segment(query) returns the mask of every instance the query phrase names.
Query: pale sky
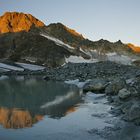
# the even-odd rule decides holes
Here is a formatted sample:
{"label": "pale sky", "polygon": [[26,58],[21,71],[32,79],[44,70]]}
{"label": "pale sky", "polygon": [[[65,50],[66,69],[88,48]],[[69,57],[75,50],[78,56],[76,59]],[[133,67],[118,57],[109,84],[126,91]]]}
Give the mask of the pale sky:
{"label": "pale sky", "polygon": [[0,0],[0,15],[7,11],[14,11],[28,13],[32,14],[32,15],[41,20],[47,25],[51,23],[61,22],[62,23],[69,27],[74,29],[85,37],[95,41],[101,39],[101,38],[109,40],[114,42],[120,39],[121,40],[125,43],[126,43],[130,42],[135,44],[136,45],[140,45],[140,0]]}

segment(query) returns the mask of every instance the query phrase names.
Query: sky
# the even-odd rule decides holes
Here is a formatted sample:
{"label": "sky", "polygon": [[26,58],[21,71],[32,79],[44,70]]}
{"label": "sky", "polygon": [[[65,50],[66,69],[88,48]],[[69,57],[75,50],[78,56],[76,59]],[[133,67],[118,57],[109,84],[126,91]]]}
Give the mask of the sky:
{"label": "sky", "polygon": [[32,14],[34,16],[42,21],[47,25],[51,23],[55,23],[60,22],[82,34],[84,37],[94,41],[97,40],[101,39],[105,39],[114,42],[118,40],[122,40],[122,42],[127,43],[132,43],[140,46],[140,0],[0,0],[0,15],[7,11],[14,11],[28,13]]}

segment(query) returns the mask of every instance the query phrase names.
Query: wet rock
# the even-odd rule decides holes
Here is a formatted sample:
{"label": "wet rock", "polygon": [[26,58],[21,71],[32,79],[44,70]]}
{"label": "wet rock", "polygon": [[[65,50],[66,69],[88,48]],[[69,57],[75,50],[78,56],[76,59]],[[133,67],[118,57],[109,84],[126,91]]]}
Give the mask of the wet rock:
{"label": "wet rock", "polygon": [[113,96],[108,96],[107,99],[109,103],[113,103],[114,101],[112,97]]}
{"label": "wet rock", "polygon": [[112,115],[116,117],[121,115],[122,113],[121,109],[119,108],[111,108],[111,110],[109,111]]}
{"label": "wet rock", "polygon": [[124,117],[124,120],[131,121],[135,121],[140,119],[140,105],[138,103],[134,103],[128,111],[127,109],[127,112]]}
{"label": "wet rock", "polygon": [[119,106],[121,105],[123,101],[116,95],[114,96],[112,96],[113,101],[112,104],[112,105]]}
{"label": "wet rock", "polygon": [[120,106],[120,107],[123,114],[126,114],[130,109],[133,104],[133,102],[129,101],[125,102]]}
{"label": "wet rock", "polygon": [[135,79],[133,78],[129,79],[127,79],[126,82],[127,84],[132,85],[134,84]]}
{"label": "wet rock", "polygon": [[114,95],[118,94],[119,90],[123,89],[126,85],[126,83],[124,79],[118,79],[117,81],[117,79],[113,81],[106,87],[105,92],[107,95]]}
{"label": "wet rock", "polygon": [[128,90],[124,88],[120,90],[118,94],[118,95],[120,99],[125,99],[131,96],[130,90],[129,92]]}
{"label": "wet rock", "polygon": [[46,76],[42,78],[45,80],[48,81],[50,80],[50,77],[48,76]]}
{"label": "wet rock", "polygon": [[129,120],[131,120],[140,119],[140,105],[136,104],[134,104],[131,108],[129,114]]}
{"label": "wet rock", "polygon": [[132,86],[129,86],[128,89],[130,91],[131,95],[131,97],[136,97],[140,96],[140,94],[136,88]]}
{"label": "wet rock", "polygon": [[84,86],[83,91],[86,92],[91,91],[92,92],[99,93],[103,93],[105,89],[105,88],[108,84],[108,82],[106,80],[102,79],[95,79],[91,81]]}
{"label": "wet rock", "polygon": [[88,131],[89,134],[92,134],[97,135],[104,139],[111,140],[113,139],[111,138],[115,136],[113,135],[118,132],[120,132],[121,128],[117,126],[113,127],[109,126],[105,126],[103,129],[96,129],[94,128]]}

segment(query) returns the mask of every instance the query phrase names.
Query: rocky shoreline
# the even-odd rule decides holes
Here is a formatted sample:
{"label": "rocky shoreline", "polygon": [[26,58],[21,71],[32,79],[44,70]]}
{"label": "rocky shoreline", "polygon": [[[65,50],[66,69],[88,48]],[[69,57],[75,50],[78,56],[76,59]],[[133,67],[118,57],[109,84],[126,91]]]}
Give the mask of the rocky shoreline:
{"label": "rocky shoreline", "polygon": [[140,68],[138,67],[122,65],[106,61],[108,62],[100,62],[92,64],[88,63],[79,64],[75,64],[69,63],[60,68],[55,69],[47,70],[47,76],[43,79],[48,80],[52,80],[63,81],[70,80],[79,79],[79,81],[84,82],[88,80],[84,86],[83,91],[85,94],[90,91],[96,94],[101,93],[106,95],[110,104],[114,106],[111,111],[110,113],[111,113],[116,116],[120,116],[123,120],[130,122],[134,122],[136,125],[140,125]]}

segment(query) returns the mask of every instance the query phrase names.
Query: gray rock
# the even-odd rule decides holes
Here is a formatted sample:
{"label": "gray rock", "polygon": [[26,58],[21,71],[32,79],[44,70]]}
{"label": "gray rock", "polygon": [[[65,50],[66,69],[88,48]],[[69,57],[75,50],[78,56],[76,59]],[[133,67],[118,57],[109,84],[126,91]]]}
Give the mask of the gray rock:
{"label": "gray rock", "polygon": [[123,113],[126,114],[128,113],[130,109],[133,104],[133,102],[129,101],[128,102],[124,102],[121,106],[122,107],[120,107]]}
{"label": "gray rock", "polygon": [[119,91],[125,87],[126,85],[126,83],[124,79],[117,79],[113,81],[106,87],[105,92],[107,95],[117,95]]}
{"label": "gray rock", "polygon": [[121,99],[125,99],[129,97],[130,97],[131,94],[129,90],[128,92],[128,90],[124,88],[120,90],[118,94],[119,98]]}
{"label": "gray rock", "polygon": [[91,81],[84,86],[83,91],[85,92],[92,91],[90,92],[100,93],[104,92],[105,88],[108,84],[108,82],[106,80],[102,79],[95,79]]}
{"label": "gray rock", "polygon": [[127,115],[129,121],[133,121],[139,119],[140,119],[140,105],[137,103],[136,103],[132,105],[130,109],[126,115]]}

